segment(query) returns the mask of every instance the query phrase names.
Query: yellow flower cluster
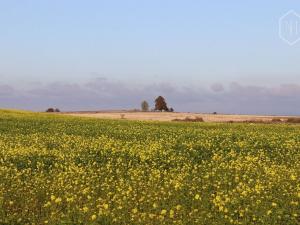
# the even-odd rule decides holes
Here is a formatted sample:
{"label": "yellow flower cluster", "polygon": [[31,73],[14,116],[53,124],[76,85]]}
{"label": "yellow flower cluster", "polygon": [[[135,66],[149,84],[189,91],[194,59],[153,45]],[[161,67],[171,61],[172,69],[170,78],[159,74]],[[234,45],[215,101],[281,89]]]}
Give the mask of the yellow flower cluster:
{"label": "yellow flower cluster", "polygon": [[0,224],[300,224],[300,127],[296,125],[264,125],[196,123],[148,122],[117,120],[102,120],[0,110]]}

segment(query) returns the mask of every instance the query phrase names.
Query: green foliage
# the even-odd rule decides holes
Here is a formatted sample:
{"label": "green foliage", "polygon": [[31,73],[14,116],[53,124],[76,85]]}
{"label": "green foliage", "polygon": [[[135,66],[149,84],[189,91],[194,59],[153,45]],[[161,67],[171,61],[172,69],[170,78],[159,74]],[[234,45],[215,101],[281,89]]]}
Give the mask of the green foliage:
{"label": "green foliage", "polygon": [[102,120],[13,111],[0,111],[0,224],[299,224],[300,202],[300,126],[285,124],[233,124],[154,122],[139,122],[123,120]]}

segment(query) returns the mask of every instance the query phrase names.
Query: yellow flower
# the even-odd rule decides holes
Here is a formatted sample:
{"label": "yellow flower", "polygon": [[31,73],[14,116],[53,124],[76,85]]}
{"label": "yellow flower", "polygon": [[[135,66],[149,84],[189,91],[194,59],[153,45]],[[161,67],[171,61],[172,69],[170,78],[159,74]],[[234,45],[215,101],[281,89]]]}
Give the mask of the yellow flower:
{"label": "yellow flower", "polygon": [[200,195],[198,194],[196,194],[194,198],[197,200],[199,200],[200,199]]}
{"label": "yellow flower", "polygon": [[275,207],[277,206],[277,204],[273,202],[272,201],[272,206]]}
{"label": "yellow flower", "polygon": [[297,179],[296,175],[293,175],[293,173],[290,177],[291,180],[295,181]]}
{"label": "yellow flower", "polygon": [[95,214],[91,216],[91,220],[93,221],[96,220],[97,216]]}
{"label": "yellow flower", "polygon": [[62,200],[59,196],[58,198],[55,199],[55,203],[58,204],[60,204]]}
{"label": "yellow flower", "polygon": [[176,208],[176,210],[180,210],[181,209],[181,205],[177,205]]}
{"label": "yellow flower", "polygon": [[109,207],[109,205],[105,203],[104,205],[103,203],[103,207],[104,209],[108,209]]}
{"label": "yellow flower", "polygon": [[82,212],[86,212],[85,213],[89,211],[89,208],[85,206],[85,208],[84,206],[82,210],[84,211]]}
{"label": "yellow flower", "polygon": [[53,201],[57,198],[53,195],[51,195],[50,199]]}
{"label": "yellow flower", "polygon": [[149,216],[149,218],[153,219],[155,216],[155,214],[150,213]]}
{"label": "yellow flower", "polygon": [[161,211],[161,215],[165,215],[167,212],[168,211],[164,209]]}
{"label": "yellow flower", "polygon": [[74,198],[72,196],[71,198],[67,198],[66,201],[69,202],[73,202],[74,200]]}
{"label": "yellow flower", "polygon": [[171,208],[170,213],[170,218],[173,218],[174,216],[174,212]]}
{"label": "yellow flower", "polygon": [[273,212],[270,210],[269,210],[267,211],[267,215],[269,215]]}
{"label": "yellow flower", "polygon": [[45,208],[51,206],[51,202],[49,201],[45,204],[44,205]]}
{"label": "yellow flower", "polygon": [[138,210],[139,209],[136,208],[132,209],[132,213],[134,213],[134,214],[138,212]]}
{"label": "yellow flower", "polygon": [[292,205],[296,205],[296,207],[299,203],[296,201],[291,201],[290,204]]}

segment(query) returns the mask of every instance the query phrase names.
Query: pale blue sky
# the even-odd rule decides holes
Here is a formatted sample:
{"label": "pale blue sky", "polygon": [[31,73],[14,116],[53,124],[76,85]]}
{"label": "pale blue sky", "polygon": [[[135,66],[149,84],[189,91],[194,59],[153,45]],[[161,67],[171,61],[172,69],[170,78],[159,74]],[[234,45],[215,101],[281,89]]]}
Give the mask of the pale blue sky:
{"label": "pale blue sky", "polygon": [[112,0],[108,1],[92,0],[0,0],[0,84],[18,89],[41,84],[47,85],[53,82],[62,82],[83,85],[100,76],[118,82],[134,82],[148,84],[154,81],[160,83],[198,87],[208,86],[215,83],[226,85],[235,82],[245,85],[268,86],[286,84],[300,84],[300,43],[290,47],[278,37],[278,21],[281,16],[290,10],[300,11],[299,1],[282,1],[267,0],[239,1],[153,0],[149,1],[137,0]]}

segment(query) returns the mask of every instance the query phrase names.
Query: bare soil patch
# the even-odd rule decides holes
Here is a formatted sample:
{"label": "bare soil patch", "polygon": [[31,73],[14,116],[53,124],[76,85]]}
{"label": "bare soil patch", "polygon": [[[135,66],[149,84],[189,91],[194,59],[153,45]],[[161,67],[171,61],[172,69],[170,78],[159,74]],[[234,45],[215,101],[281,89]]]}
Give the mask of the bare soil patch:
{"label": "bare soil patch", "polygon": [[203,118],[204,122],[269,122],[282,121],[282,122],[286,121],[290,118],[295,118],[297,117],[281,116],[276,116],[254,115],[238,115],[216,114],[195,113],[167,112],[137,112],[125,111],[119,110],[121,111],[99,111],[91,112],[93,111],[85,112],[66,112],[61,114],[65,114],[75,116],[96,118],[115,119],[139,120],[146,121],[183,121],[187,118],[193,120],[197,120],[197,118]]}

